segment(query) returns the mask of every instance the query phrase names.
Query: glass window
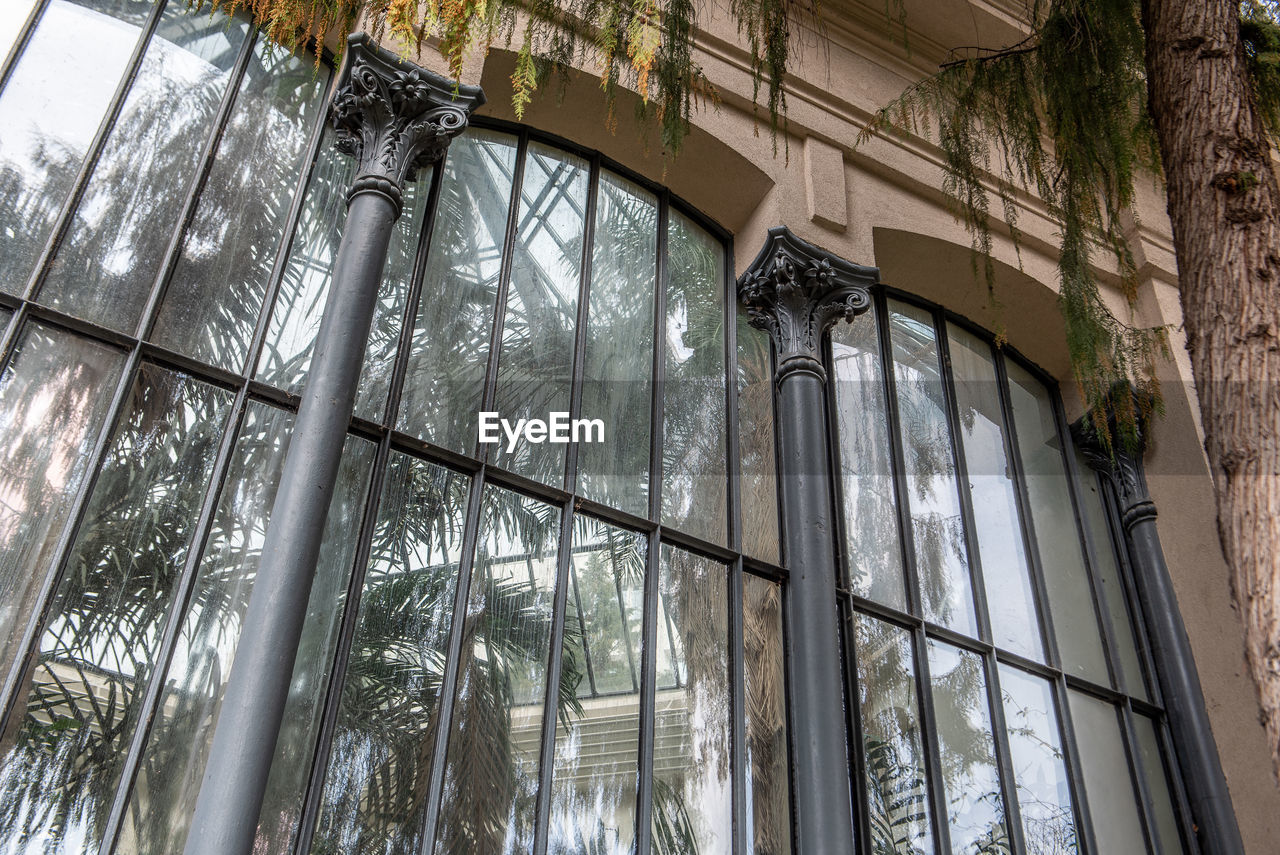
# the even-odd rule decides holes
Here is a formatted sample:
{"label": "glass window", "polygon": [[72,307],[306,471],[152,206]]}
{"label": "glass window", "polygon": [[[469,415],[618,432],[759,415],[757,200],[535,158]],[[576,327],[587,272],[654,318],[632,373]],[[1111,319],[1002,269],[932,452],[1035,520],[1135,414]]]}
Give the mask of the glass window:
{"label": "glass window", "polygon": [[999,672],[1005,725],[1008,734],[1013,776],[1027,851],[1036,855],[1064,855],[1081,851],[1074,819],[1072,800],[1051,686],[1047,681],[1010,666],[1000,665]]}
{"label": "glass window", "polygon": [[1084,781],[1094,834],[1101,852],[1141,853],[1147,851],[1133,780],[1117,714],[1117,708],[1106,702],[1076,691],[1069,691],[1071,712],[1083,768]]}
{"label": "glass window", "polygon": [[778,497],[774,420],[774,386],[769,335],[748,325],[745,313],[736,315],[737,325],[738,399],[740,473],[740,492],[742,508],[742,536],[744,553],[771,563],[780,563]]}
{"label": "glass window", "polygon": [[791,852],[789,771],[785,692],[786,681],[783,643],[782,586],[748,574],[743,577],[743,651],[746,703],[747,796],[750,806],[747,815],[751,831],[748,838],[756,855],[787,855]]}

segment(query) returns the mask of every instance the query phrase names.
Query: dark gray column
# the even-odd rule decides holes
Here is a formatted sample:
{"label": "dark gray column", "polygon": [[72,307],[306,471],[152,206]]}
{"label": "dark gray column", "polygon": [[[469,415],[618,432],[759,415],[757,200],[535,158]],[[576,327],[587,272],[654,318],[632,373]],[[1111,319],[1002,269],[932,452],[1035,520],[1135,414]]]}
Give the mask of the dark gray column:
{"label": "dark gray column", "polygon": [[795,237],[784,227],[775,227],[757,258],[738,281],[738,294],[754,326],[770,333],[777,355],[777,420],[784,556],[788,572],[789,693],[797,851],[809,855],[851,855],[854,851],[853,809],[844,702],[838,615],[834,511],[827,429],[825,375],[821,355],[822,340],[829,327],[840,318],[847,320],[870,307],[869,287],[878,280],[878,270],[849,263]]}
{"label": "dark gray column", "polygon": [[[1201,851],[1206,855],[1243,855],[1244,850],[1210,725],[1191,649],[1177,602],[1156,527],[1157,511],[1148,491],[1143,465],[1147,428],[1144,418],[1138,417],[1136,442],[1131,449],[1117,439],[1108,450],[1086,416],[1071,426],[1075,441],[1091,467],[1107,478],[1115,490],[1138,598],[1144,615],[1153,661],[1169,723],[1172,742],[1182,774]],[[1112,400],[1141,413],[1143,409],[1126,385],[1113,389]],[[1112,437],[1118,436],[1113,403],[1109,429]]]}
{"label": "dark gray column", "polygon": [[477,87],[462,86],[401,61],[361,34],[350,37],[345,71],[331,109],[340,149],[358,159],[358,172],[348,197],[348,214],[319,333],[264,542],[262,556],[220,712],[185,851],[186,855],[250,855],[280,727],[328,510],[334,488],[393,226],[402,211],[402,189],[418,169],[441,159],[451,139],[465,128],[470,111],[484,102]]}

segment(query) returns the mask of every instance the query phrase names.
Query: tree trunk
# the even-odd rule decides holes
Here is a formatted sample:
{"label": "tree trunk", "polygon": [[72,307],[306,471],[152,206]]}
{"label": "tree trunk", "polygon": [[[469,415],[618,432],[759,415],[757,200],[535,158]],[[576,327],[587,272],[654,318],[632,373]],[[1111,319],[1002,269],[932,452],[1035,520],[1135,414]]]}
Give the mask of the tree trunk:
{"label": "tree trunk", "polygon": [[1142,0],[1150,107],[1160,143],[1179,270],[1183,316],[1206,436],[1206,449],[1215,480],[1221,545],[1232,574],[1234,595],[1246,621],[1246,657],[1258,686],[1274,767],[1280,773],[1280,569],[1277,564],[1280,529],[1280,197],[1264,130],[1250,86],[1239,30],[1239,6],[1236,0]]}

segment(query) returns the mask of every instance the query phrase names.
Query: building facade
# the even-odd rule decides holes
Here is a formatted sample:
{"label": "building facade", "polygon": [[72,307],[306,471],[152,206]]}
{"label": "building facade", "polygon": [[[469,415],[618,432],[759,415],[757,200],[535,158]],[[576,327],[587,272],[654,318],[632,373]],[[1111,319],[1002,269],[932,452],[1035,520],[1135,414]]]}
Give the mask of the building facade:
{"label": "building facade", "polygon": [[[872,115],[959,43],[1010,43],[1020,27],[1016,3],[955,1],[908,5],[908,52],[878,3],[826,4],[824,33],[800,34],[786,125],[774,138],[753,107],[749,58],[723,11],[707,9],[697,58],[721,97],[698,112],[680,155],[666,158],[621,93],[610,124],[597,79],[574,73],[563,92],[540,94],[518,123],[507,100],[515,54],[498,48],[469,57],[459,90],[358,39],[341,71],[331,59],[275,51],[243,17],[193,12],[176,0],[21,0],[0,25],[0,426],[0,853],[227,853],[238,821],[253,853],[1094,853],[1269,853],[1280,836],[1280,803],[1220,547],[1189,366],[1179,340],[1176,265],[1157,187],[1133,210],[1130,239],[1141,273],[1137,321],[1174,326],[1174,359],[1161,366],[1167,413],[1145,428],[1145,457],[1101,457],[1083,429],[1055,297],[1055,229],[1036,197],[1014,193],[1021,243],[997,227],[993,292],[975,277],[967,235],[945,205],[940,152],[920,137],[858,137]],[[481,413],[552,424],[481,442]],[[408,149],[372,166],[369,153],[389,126]],[[1099,269],[1109,300],[1125,312],[1113,271]],[[345,381],[352,410],[321,407]]]}

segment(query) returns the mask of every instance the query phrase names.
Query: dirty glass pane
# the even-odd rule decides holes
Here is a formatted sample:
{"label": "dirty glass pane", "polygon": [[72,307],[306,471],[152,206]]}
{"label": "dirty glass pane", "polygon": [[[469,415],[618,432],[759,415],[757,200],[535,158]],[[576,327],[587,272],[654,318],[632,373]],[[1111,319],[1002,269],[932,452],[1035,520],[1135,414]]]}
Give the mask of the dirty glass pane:
{"label": "dirty glass pane", "polygon": [[171,610],[174,588],[183,567],[231,398],[229,393],[153,365],[143,365],[132,390],[131,407],[118,424],[42,634],[17,713],[18,725],[0,760],[0,852],[25,851],[22,841],[40,840],[46,853],[76,853],[96,850],[138,716],[145,687],[153,672],[159,637]]}
{"label": "dirty glass pane", "polygon": [[648,516],[648,501],[657,231],[657,202],[651,193],[609,172],[602,172],[598,190],[589,300],[581,410],[582,418],[602,420],[606,426],[604,442],[579,445],[578,490],[582,495],[639,516]]}
{"label": "dirty glass pane", "polygon": [[[589,164],[582,159],[536,143],[530,145],[525,160],[499,360],[495,409],[504,419],[548,419],[552,412],[568,413],[584,235]],[[555,487],[563,484],[565,443],[552,442],[550,436],[544,442],[522,441],[508,454],[505,441],[488,447],[491,458],[500,466]]]}
{"label": "dirty glass pane", "polygon": [[1069,704],[1084,777],[1085,789],[1093,828],[1101,853],[1142,853],[1147,851],[1140,819],[1133,781],[1130,774],[1116,709],[1109,703],[1075,691],[1069,691]]}
{"label": "dirty glass pane", "polygon": [[40,295],[41,302],[123,332],[133,333],[181,216],[187,189],[196,175],[203,150],[241,48],[250,31],[246,20],[190,12],[182,2],[168,4],[78,208],[70,229],[53,262]]}
{"label": "dirty glass pane", "polygon": [[929,311],[890,300],[890,333],[901,435],[906,471],[906,497],[910,510],[923,617],[968,635],[977,634],[967,553],[938,352],[937,337]]}
{"label": "dirty glass pane", "polygon": [[887,406],[875,312],[874,308],[851,323],[836,323],[831,332],[835,401],[843,496],[847,563],[851,589],[858,595],[907,611],[899,526],[887,414]]}
{"label": "dirty glass pane", "polygon": [[1069,483],[1054,411],[1048,390],[1026,370],[1011,360],[1006,360],[1010,396],[1034,529],[1063,667],[1068,672],[1106,685],[1109,681],[1098,622],[1069,490]]}
{"label": "dirty glass pane", "polygon": [[[163,690],[158,714],[144,755],[117,850],[117,854],[182,851],[252,589],[294,419],[290,413],[256,403],[248,408],[237,443]],[[269,851],[284,851],[267,844],[288,843],[299,814],[324,695],[325,675],[330,669],[356,544],[351,533],[359,528],[374,448],[368,441],[348,438],[331,504],[276,754],[263,807],[259,843]]]}
{"label": "dirty glass pane", "polygon": [[460,453],[473,454],[477,446],[477,416],[482,399],[516,156],[515,138],[509,135],[471,129],[451,143],[445,163],[438,208],[434,223],[397,426],[401,430]]}
{"label": "dirty glass pane", "polygon": [[51,0],[0,96],[0,211],[7,212],[0,226],[0,291],[21,293],[48,238],[138,40],[144,20],[154,5],[150,0],[90,0],[84,3]]}
{"label": "dirty glass pane", "polygon": [[1081,851],[1073,814],[1073,806],[1051,686],[1043,679],[1001,663],[999,671],[1004,715],[1023,833],[1029,855],[1065,855]]}
{"label": "dirty glass pane", "polygon": [[1136,714],[1134,720],[1137,745],[1148,790],[1150,794],[1154,828],[1158,839],[1157,851],[1169,855],[1184,852],[1170,789],[1170,782],[1162,758],[1154,722],[1145,716]]}
{"label": "dirty glass pane", "polygon": [[738,313],[737,318],[738,403],[741,501],[742,505],[742,546],[744,554],[776,564],[780,562],[773,389],[774,389],[769,335],[748,325],[746,314]]}
{"label": "dirty glass pane", "polygon": [[310,154],[306,146],[322,107],[329,69],[303,54],[293,55],[261,38],[250,61],[163,302],[152,337],[159,344],[234,372],[242,368],[268,285],[296,188]]}
{"label": "dirty glass pane", "polygon": [[0,22],[0,62],[4,61],[13,48],[31,11],[35,8],[37,0],[12,0],[3,18]]}
{"label": "dirty glass pane", "polygon": [[1150,700],[1138,654],[1134,622],[1127,606],[1128,601],[1114,542],[1107,521],[1107,514],[1096,474],[1089,468],[1082,455],[1077,452],[1077,468],[1082,517],[1090,538],[1095,559],[1095,573],[1103,589],[1113,632],[1113,637],[1124,680],[1124,689],[1130,694],[1145,700]]}
{"label": "dirty glass pane", "polygon": [[854,616],[854,634],[858,671],[858,687],[872,848],[875,853],[901,853],[905,855],[928,855],[935,851],[930,826],[930,810],[911,635],[905,630],[860,613]]}
{"label": "dirty glass pane", "polygon": [[640,669],[646,537],[580,516],[575,518],[569,597],[561,659],[561,698],[576,695],[579,704],[564,703],[556,731],[548,851],[554,855],[592,852],[601,855],[626,855],[634,845],[638,775]]}
{"label": "dirty glass pane", "polygon": [[[728,853],[731,845],[732,816],[730,760],[730,696],[728,662],[727,568],[722,564],[664,545],[661,554],[656,651],[660,669],[656,685],[652,836],[656,847],[671,852]],[[669,673],[663,674],[663,663],[670,663]]]}
{"label": "dirty glass pane", "polygon": [[947,327],[961,436],[993,643],[1029,658],[1044,660],[1040,626],[1023,538],[1020,512],[1017,506],[1014,477],[1009,465],[999,383],[990,345],[963,329],[949,323]]}
{"label": "dirty glass pane", "polygon": [[718,544],[725,542],[727,513],[726,386],[724,331],[725,257],[723,244],[674,209],[669,214],[665,345],[662,518],[663,524]]}
{"label": "dirty glass pane", "polygon": [[971,855],[1012,851],[1006,827],[1004,806],[989,713],[986,678],[982,660],[978,655],[931,639],[928,643],[928,657],[942,778],[952,853]]}
{"label": "dirty glass pane", "polygon": [[[434,852],[438,855],[461,855],[527,852],[532,849],[539,770],[541,736],[556,577],[556,545],[561,517],[557,508],[490,485],[484,491],[480,531],[470,583],[458,681],[450,730],[440,821]],[[570,709],[574,694],[560,693],[557,712]]]}
{"label": "dirty glass pane", "polygon": [[15,648],[31,616],[45,575],[53,570],[56,543],[72,511],[72,501],[92,462],[90,452],[100,433],[124,361],[121,353],[79,336],[29,323],[18,337],[15,351],[0,380],[0,541],[0,674],[7,674],[18,652]]}
{"label": "dirty glass pane", "polygon": [[470,479],[430,463],[392,451],[382,494],[330,755],[321,809],[311,849],[317,855],[416,855],[427,779],[430,774],[444,668],[452,621]]}
{"label": "dirty glass pane", "polygon": [[782,591],[779,585],[750,574],[743,574],[743,654],[746,700],[746,771],[749,831],[748,838],[756,855],[788,855],[791,851],[791,828],[785,668],[782,634]]}

